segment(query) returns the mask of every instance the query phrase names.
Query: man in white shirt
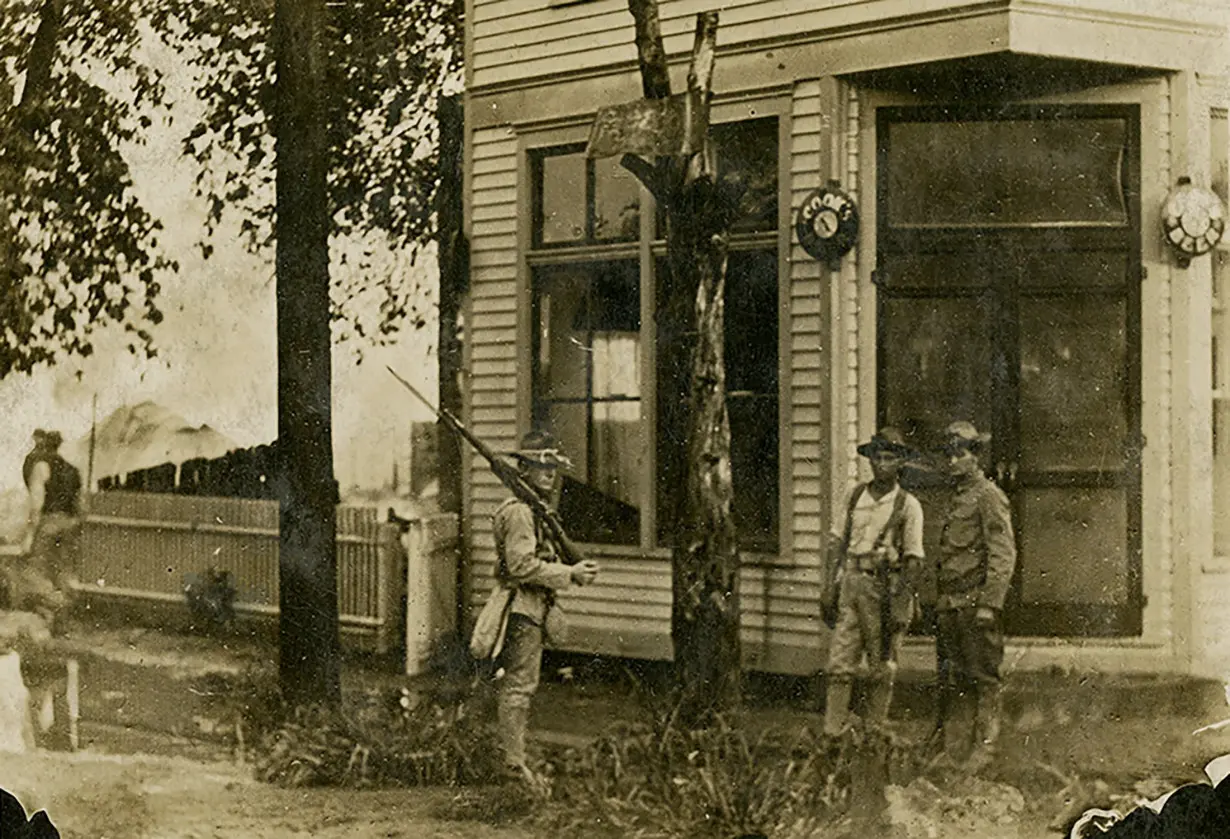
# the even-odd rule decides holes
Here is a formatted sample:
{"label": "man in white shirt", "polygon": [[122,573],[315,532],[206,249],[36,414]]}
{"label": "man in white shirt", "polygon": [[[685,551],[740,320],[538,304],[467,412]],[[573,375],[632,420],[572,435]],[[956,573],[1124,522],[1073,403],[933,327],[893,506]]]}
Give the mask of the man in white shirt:
{"label": "man in white shirt", "polygon": [[835,519],[831,536],[840,561],[838,616],[830,642],[828,667],[826,675],[825,734],[838,737],[847,727],[854,675],[866,654],[873,683],[868,703],[868,717],[882,724],[888,716],[901,640],[913,616],[914,598],[912,582],[923,559],[923,512],[918,499],[898,485],[899,471],[911,453],[898,429],[886,426],[858,449],[859,454],[869,459],[873,476],[872,481],[855,486],[848,496],[842,519]]}

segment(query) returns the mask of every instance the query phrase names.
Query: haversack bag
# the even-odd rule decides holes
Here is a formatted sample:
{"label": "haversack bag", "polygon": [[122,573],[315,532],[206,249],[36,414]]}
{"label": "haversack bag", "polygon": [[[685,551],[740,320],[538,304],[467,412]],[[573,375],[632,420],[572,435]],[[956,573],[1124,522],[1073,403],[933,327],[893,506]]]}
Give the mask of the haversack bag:
{"label": "haversack bag", "polygon": [[472,632],[469,647],[471,657],[480,660],[495,659],[501,652],[504,644],[512,603],[517,589],[499,583],[492,591],[479,614]]}
{"label": "haversack bag", "polygon": [[553,601],[546,612],[543,626],[544,640],[548,645],[557,646],[566,643],[568,635],[568,626],[567,615],[559,604]]}

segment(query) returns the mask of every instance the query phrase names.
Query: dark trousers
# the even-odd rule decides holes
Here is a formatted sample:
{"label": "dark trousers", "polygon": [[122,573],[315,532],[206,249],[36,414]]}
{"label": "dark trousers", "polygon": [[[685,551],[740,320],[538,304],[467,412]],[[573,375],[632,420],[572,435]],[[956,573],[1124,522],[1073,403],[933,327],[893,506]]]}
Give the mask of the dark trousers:
{"label": "dark trousers", "polygon": [[978,692],[982,690],[998,690],[1001,681],[999,672],[1004,653],[1004,643],[999,616],[992,625],[980,624],[975,621],[976,608],[962,608],[938,611],[936,643],[938,680],[941,688],[954,688],[962,692]]}
{"label": "dark trousers", "polygon": [[[999,616],[990,624],[976,622],[976,608],[940,610],[937,616],[937,656],[938,704],[937,733],[942,733],[944,752],[959,757],[971,744],[979,747],[979,754],[985,759],[995,754],[1000,730],[1000,672],[1004,651],[1003,637]],[[972,723],[967,734],[964,728]]]}

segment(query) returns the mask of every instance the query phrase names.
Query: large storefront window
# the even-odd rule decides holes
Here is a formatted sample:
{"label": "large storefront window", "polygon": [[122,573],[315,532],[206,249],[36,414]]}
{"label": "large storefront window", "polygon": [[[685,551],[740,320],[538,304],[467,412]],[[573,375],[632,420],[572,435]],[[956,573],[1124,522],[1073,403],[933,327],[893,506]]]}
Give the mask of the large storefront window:
{"label": "large storefront window", "polygon": [[[550,427],[574,460],[574,468],[565,478],[561,509],[576,539],[600,543],[637,545],[648,499],[642,497],[652,452],[657,452],[658,472],[652,478],[658,545],[669,545],[678,477],[668,473],[669,447],[682,445],[659,430],[651,437],[643,427],[642,380],[656,381],[656,400],[679,399],[681,384],[667,380],[660,358],[657,371],[645,371],[642,337],[641,300],[654,274],[664,270],[664,240],[649,242],[650,260],[646,261],[640,247],[640,190],[636,180],[613,159],[587,161],[582,145],[570,145],[531,152],[533,203],[531,267],[533,310],[533,415],[535,423]],[[779,476],[778,423],[777,118],[714,125],[713,132],[719,173],[735,175],[746,186],[733,232],[727,279],[726,354],[736,522],[744,548],[771,551],[777,549]]]}

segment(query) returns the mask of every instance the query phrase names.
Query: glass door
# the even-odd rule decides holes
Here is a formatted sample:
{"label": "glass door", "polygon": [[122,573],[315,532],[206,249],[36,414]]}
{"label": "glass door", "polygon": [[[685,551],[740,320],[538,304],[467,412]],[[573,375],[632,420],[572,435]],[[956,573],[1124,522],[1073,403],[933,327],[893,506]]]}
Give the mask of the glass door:
{"label": "glass door", "polygon": [[[933,452],[944,425],[966,418],[994,435],[986,466],[1012,502],[1020,558],[1006,609],[1007,631],[1017,635],[1128,635],[1140,632],[1139,411],[1139,259],[1137,110],[1127,107],[965,109],[888,108],[878,111],[879,164],[878,297],[878,407],[881,423],[898,425],[918,448]],[[936,552],[948,481],[937,461],[911,473],[907,479],[925,504],[928,550]]]}

